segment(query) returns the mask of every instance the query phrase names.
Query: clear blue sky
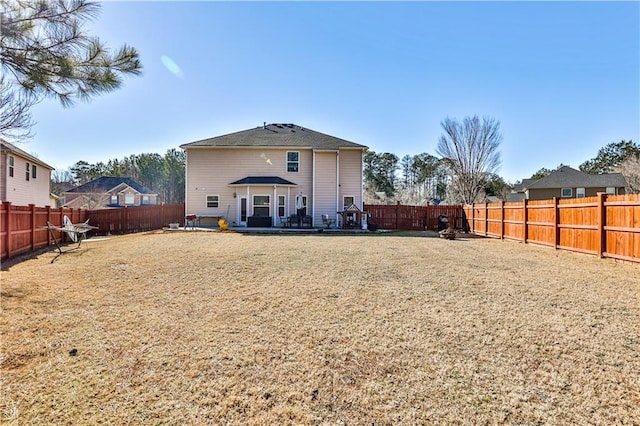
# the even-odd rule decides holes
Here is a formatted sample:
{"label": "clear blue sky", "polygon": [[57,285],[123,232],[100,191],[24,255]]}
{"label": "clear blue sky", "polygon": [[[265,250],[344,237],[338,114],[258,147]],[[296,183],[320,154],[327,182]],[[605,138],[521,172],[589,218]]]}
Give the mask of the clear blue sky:
{"label": "clear blue sky", "polygon": [[[640,2],[285,2],[263,3],[177,2],[108,2],[88,29],[114,48],[126,42],[139,50],[144,67],[143,76],[127,78],[121,90],[95,98],[92,102],[64,110],[54,99],[43,102],[32,110],[37,123],[35,140],[22,147],[60,170],[80,160],[95,162],[147,152],[163,153],[181,144],[274,122],[293,123],[366,145],[376,152],[391,152],[399,156],[433,153],[442,130],[440,124],[445,117],[490,116],[500,121],[503,138],[501,175],[513,183],[543,167],[552,168],[562,163],[575,167],[596,155],[601,146],[624,139],[640,142]],[[181,68],[179,72],[162,62],[163,55]]]}

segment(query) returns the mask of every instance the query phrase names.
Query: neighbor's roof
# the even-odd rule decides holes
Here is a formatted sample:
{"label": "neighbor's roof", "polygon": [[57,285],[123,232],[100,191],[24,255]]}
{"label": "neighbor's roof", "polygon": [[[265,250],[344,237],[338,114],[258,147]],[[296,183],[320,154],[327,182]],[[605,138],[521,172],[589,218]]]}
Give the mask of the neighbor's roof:
{"label": "neighbor's roof", "polygon": [[100,193],[107,192],[124,183],[138,192],[142,194],[155,194],[153,191],[146,187],[127,177],[121,177],[103,176],[79,186],[71,189],[65,192],[72,193]]}
{"label": "neighbor's roof", "polygon": [[627,183],[624,177],[621,173],[612,173],[596,175],[591,175],[567,166],[563,166],[550,174],[530,184],[525,186],[525,189],[540,189],[578,187],[590,188],[597,187],[626,187]]}
{"label": "neighbor's roof", "polygon": [[269,124],[255,128],[180,145],[182,149],[205,147],[285,147],[308,148],[319,150],[336,150],[340,148],[368,149],[366,146],[328,135],[292,124]]}
{"label": "neighbor's roof", "polygon": [[33,163],[35,163],[51,170],[54,170],[54,168],[36,157],[26,152],[12,144],[8,142],[3,139],[0,139],[0,150],[6,150],[26,159]]}
{"label": "neighbor's roof", "polygon": [[273,185],[294,186],[298,185],[287,180],[276,176],[274,177],[250,176],[231,183],[228,185]]}

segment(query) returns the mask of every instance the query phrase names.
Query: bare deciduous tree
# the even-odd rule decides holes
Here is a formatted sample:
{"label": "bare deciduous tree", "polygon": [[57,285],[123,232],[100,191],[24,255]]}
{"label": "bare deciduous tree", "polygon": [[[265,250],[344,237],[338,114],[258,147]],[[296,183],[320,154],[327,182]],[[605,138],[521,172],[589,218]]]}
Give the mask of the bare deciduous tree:
{"label": "bare deciduous tree", "polygon": [[447,165],[451,174],[451,188],[459,199],[453,200],[469,204],[475,202],[482,189],[487,177],[491,174],[496,172],[500,164],[500,154],[498,150],[502,139],[499,129],[500,123],[492,118],[485,118],[481,120],[476,116],[471,117],[465,117],[461,123],[455,119],[446,118],[441,124],[445,133],[440,137],[436,151]]}
{"label": "bare deciduous tree", "polygon": [[628,183],[627,192],[632,193],[640,193],[640,156],[631,155],[621,162],[622,163],[613,169],[616,172],[622,173],[625,177]]}

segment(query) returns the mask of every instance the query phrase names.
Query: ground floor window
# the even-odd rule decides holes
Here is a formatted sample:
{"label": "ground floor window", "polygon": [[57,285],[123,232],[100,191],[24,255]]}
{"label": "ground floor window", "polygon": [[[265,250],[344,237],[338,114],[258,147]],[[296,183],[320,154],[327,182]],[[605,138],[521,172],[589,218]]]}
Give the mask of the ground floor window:
{"label": "ground floor window", "polygon": [[351,196],[347,196],[343,197],[343,210],[346,210],[350,205],[355,203],[355,197]]}
{"label": "ground floor window", "polygon": [[565,198],[569,198],[572,197],[572,188],[562,188],[561,192],[561,196]]}
{"label": "ground floor window", "polygon": [[217,195],[207,195],[206,198],[206,204],[207,208],[218,208],[219,206],[219,196]]}
{"label": "ground floor window", "polygon": [[149,205],[150,203],[150,199],[148,195],[143,195],[142,198],[142,204],[145,205]]}
{"label": "ground floor window", "polygon": [[128,205],[133,205],[134,203],[134,195],[132,194],[126,194],[125,197],[125,204]]}
{"label": "ground floor window", "polygon": [[285,215],[285,196],[283,195],[279,195],[278,198],[278,216],[280,217],[284,217]]}
{"label": "ground floor window", "polygon": [[576,197],[579,198],[584,198],[585,196],[585,188],[577,188],[576,191]]}
{"label": "ground floor window", "polygon": [[616,195],[616,188],[614,187],[606,187],[606,193],[610,195]]}
{"label": "ground floor window", "polygon": [[253,195],[253,216],[270,216],[270,195]]}
{"label": "ground floor window", "polygon": [[115,205],[119,204],[118,203],[118,196],[116,195],[111,195],[110,198],[110,204]]}

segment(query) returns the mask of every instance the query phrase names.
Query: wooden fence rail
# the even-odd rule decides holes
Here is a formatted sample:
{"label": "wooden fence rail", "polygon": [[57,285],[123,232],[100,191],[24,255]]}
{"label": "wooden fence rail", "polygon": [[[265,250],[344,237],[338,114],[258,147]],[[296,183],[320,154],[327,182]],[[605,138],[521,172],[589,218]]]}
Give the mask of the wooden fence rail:
{"label": "wooden fence rail", "polygon": [[518,240],[528,243],[550,246],[559,249],[568,250],[636,262],[640,262],[640,194],[612,196],[602,193],[595,197],[572,199],[559,199],[528,201],[510,203],[474,204],[463,208],[472,233],[497,238]]}
{"label": "wooden fence rail", "polygon": [[[9,258],[53,244],[50,233],[45,227],[48,222],[58,226],[62,226],[65,214],[74,223],[84,222],[89,219],[91,225],[99,227],[94,233],[99,235],[118,234],[145,231],[162,228],[172,222],[182,223],[184,219],[184,204],[131,207],[119,209],[89,210],[27,206],[15,206],[8,202],[3,202],[0,206],[0,259]],[[58,232],[54,234],[59,240],[66,237],[63,233]]]}
{"label": "wooden fence rail", "polygon": [[453,227],[460,229],[465,229],[466,225],[463,207],[459,205],[435,206],[430,205],[426,206],[414,206],[397,204],[395,205],[373,205],[365,204],[363,210],[370,214],[369,221],[376,224],[380,229],[411,230],[437,230],[438,224],[438,216],[443,215],[448,216],[449,220]]}

